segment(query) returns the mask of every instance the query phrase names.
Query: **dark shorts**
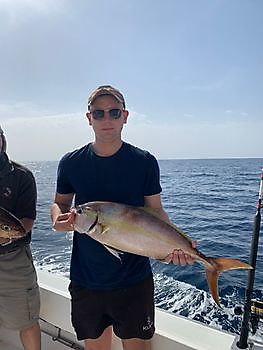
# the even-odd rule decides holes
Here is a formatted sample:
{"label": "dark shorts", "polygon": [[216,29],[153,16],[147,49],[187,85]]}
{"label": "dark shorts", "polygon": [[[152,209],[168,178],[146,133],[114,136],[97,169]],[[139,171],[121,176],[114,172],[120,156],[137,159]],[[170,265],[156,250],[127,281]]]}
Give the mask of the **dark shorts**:
{"label": "dark shorts", "polygon": [[72,311],[71,313],[72,323],[77,335],[78,340],[91,339],[95,339],[99,337],[108,326],[112,325],[114,333],[121,339],[139,338],[142,339],[151,339],[154,333],[154,288],[152,275],[139,283],[126,288],[109,291],[96,291],[84,288],[71,282],[69,286],[69,290],[71,294],[71,301]]}

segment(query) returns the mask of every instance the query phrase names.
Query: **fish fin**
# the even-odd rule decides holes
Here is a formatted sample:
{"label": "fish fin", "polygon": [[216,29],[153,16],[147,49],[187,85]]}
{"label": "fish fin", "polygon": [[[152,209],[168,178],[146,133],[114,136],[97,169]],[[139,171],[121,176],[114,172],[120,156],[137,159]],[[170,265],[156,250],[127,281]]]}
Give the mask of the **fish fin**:
{"label": "fish fin", "polygon": [[103,234],[107,233],[107,232],[110,228],[107,226],[100,224],[101,228],[101,234]]}
{"label": "fish fin", "polygon": [[[252,269],[254,268],[250,265],[241,261],[229,258],[215,258],[209,257],[207,259],[211,265],[205,269],[208,286],[213,298],[217,305],[220,306],[219,296],[218,291],[218,278],[221,272],[234,269]],[[212,264],[212,269],[211,267]]]}
{"label": "fish fin", "polygon": [[101,224],[98,223],[90,229],[86,234],[88,235],[93,234],[101,234],[106,233],[109,229],[108,227],[104,226]]}
{"label": "fish fin", "polygon": [[214,300],[219,307],[221,307],[219,299],[218,288],[218,278],[220,273],[219,271],[215,269],[211,270],[212,269],[206,269],[205,271],[208,285],[209,287],[210,293],[211,293]]}
{"label": "fish fin", "polygon": [[121,261],[120,253],[121,254],[123,254],[123,252],[111,247],[107,245],[103,245],[109,252]]}

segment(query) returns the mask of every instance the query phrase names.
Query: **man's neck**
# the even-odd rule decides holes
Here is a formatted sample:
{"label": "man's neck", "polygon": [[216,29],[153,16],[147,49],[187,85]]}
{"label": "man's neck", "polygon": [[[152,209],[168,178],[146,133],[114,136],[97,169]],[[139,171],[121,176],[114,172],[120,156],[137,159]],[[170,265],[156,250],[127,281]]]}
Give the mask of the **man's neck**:
{"label": "man's neck", "polygon": [[113,143],[101,143],[97,141],[93,142],[92,145],[93,151],[99,156],[104,157],[108,157],[114,155],[121,147],[123,143],[123,142],[121,139],[120,141]]}

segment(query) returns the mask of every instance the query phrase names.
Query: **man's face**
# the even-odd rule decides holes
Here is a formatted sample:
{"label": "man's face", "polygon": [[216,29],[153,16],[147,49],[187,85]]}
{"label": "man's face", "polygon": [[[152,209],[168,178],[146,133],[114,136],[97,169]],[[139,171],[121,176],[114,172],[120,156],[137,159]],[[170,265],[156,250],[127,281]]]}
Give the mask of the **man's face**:
{"label": "man's face", "polygon": [[[89,124],[93,127],[96,137],[104,141],[112,141],[120,137],[123,126],[127,121],[128,116],[129,112],[123,109],[123,105],[119,102],[112,96],[107,95],[97,97],[93,103],[90,107],[90,111],[86,114],[89,121]],[[96,119],[96,111],[103,111],[103,117]],[[120,110],[119,117],[116,117],[116,110]]]}

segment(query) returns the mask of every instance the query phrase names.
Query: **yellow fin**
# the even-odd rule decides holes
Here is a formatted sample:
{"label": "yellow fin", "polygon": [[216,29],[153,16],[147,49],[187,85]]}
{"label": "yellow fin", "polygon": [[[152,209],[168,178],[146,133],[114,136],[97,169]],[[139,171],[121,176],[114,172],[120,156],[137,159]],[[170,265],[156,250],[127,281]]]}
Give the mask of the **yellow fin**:
{"label": "yellow fin", "polygon": [[121,251],[111,247],[107,245],[103,245],[105,249],[106,249],[113,255],[120,260],[121,263],[121,259],[120,255],[125,253]]}
{"label": "yellow fin", "polygon": [[101,234],[103,234],[107,233],[107,230],[108,232],[110,228],[108,226],[104,225],[101,225],[100,223],[101,229]]}
{"label": "yellow fin", "polygon": [[211,264],[213,268],[206,268],[206,276],[209,288],[213,298],[217,305],[220,306],[219,296],[218,291],[218,278],[220,273],[224,271],[235,269],[252,269],[254,268],[250,265],[241,261],[229,258],[222,258],[224,257],[216,258],[208,257],[207,259]]}

